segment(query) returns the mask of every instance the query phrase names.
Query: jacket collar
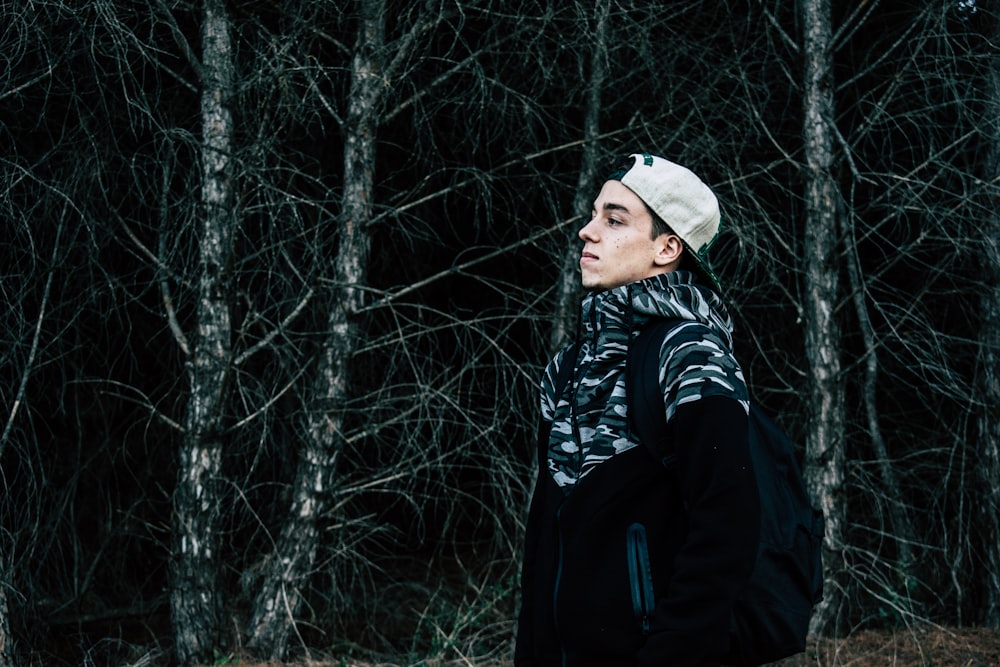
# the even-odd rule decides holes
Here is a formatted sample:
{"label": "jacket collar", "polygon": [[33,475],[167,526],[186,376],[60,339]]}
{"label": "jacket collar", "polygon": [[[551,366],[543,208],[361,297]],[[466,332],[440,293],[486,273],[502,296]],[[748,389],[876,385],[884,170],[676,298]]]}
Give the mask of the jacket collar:
{"label": "jacket collar", "polygon": [[727,308],[715,292],[695,282],[695,275],[687,271],[676,271],[658,275],[605,291],[586,294],[582,304],[582,322],[586,338],[592,342],[598,351],[610,344],[612,348],[627,347],[628,343],[649,321],[662,319],[695,321],[710,327],[731,349],[733,324]]}

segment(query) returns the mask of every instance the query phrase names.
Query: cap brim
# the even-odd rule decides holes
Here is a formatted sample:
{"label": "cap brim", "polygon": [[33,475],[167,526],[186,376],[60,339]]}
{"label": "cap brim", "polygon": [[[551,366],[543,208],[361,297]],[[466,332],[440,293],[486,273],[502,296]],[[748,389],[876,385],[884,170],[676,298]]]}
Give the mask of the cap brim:
{"label": "cap brim", "polygon": [[722,289],[721,284],[714,271],[708,263],[706,259],[700,256],[684,243],[685,248],[694,262],[695,266],[695,273],[705,278],[709,286],[716,290],[715,291],[721,295]]}

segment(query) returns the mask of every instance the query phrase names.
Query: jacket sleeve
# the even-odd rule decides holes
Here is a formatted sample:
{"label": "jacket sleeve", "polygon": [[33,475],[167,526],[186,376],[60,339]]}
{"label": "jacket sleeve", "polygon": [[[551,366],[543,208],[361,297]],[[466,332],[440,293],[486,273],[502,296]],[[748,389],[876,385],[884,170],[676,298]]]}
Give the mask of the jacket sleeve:
{"label": "jacket sleeve", "polygon": [[640,665],[669,665],[673,667],[718,665],[729,644],[729,623],[732,605],[751,573],[757,553],[760,520],[759,499],[747,440],[748,420],[744,405],[733,397],[712,395],[680,404],[668,425],[676,448],[678,481],[687,516],[687,531],[674,561],[673,573],[665,593],[658,599],[650,635],[638,656]]}
{"label": "jacket sleeve", "polygon": [[521,584],[520,609],[517,621],[514,656],[515,667],[530,667],[536,664],[534,654],[535,640],[534,635],[535,625],[533,609],[533,592],[535,584],[535,556],[537,549],[538,525],[540,521],[538,514],[541,497],[541,480],[537,480],[531,503],[527,522],[524,553],[521,570]]}
{"label": "jacket sleeve", "polygon": [[546,457],[542,448],[542,439],[546,439],[555,409],[554,384],[561,363],[565,355],[561,352],[547,366],[541,380],[540,407],[536,437],[534,442],[536,479],[527,518],[521,572],[521,583],[520,608],[517,621],[514,656],[515,667],[530,667],[536,664],[534,653],[535,642],[534,638],[535,624],[533,609],[536,570],[535,561],[538,545],[539,525],[542,519],[538,515],[541,510],[544,476],[546,472]]}

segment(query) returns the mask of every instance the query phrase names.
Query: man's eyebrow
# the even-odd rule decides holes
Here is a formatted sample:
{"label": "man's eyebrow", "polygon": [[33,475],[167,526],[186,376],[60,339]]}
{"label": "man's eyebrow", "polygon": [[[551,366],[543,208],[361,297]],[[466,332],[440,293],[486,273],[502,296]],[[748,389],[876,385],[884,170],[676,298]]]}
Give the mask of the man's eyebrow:
{"label": "man's eyebrow", "polygon": [[[625,206],[621,204],[614,202],[605,202],[602,208],[606,211],[620,211],[631,214],[631,211]],[[596,201],[593,206],[596,210]]]}

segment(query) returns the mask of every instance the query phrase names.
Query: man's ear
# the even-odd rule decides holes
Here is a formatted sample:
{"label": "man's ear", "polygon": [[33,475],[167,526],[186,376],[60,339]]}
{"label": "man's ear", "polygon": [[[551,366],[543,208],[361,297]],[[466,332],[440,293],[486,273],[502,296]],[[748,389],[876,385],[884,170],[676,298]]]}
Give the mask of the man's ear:
{"label": "man's ear", "polygon": [[665,267],[679,262],[681,256],[684,251],[684,246],[679,236],[675,234],[666,233],[660,235],[655,241],[657,252],[653,262],[658,266]]}

